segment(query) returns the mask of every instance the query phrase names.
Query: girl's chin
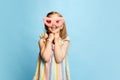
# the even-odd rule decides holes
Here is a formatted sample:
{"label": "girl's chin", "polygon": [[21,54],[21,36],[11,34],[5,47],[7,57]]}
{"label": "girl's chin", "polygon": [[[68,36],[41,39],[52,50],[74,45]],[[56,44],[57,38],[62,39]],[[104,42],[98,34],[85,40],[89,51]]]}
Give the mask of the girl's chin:
{"label": "girl's chin", "polygon": [[55,33],[54,34],[58,32],[51,31],[51,33]]}
{"label": "girl's chin", "polygon": [[54,33],[58,33],[58,31],[50,31],[50,32],[56,34]]}

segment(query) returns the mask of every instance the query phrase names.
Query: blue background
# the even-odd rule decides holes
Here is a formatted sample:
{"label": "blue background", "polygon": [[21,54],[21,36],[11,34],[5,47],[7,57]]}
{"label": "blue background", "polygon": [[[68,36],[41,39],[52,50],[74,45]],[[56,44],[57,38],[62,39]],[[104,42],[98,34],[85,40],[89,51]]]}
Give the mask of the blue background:
{"label": "blue background", "polygon": [[120,4],[119,6],[120,2],[119,0],[0,0],[0,80],[32,80],[32,79],[34,75],[38,56],[39,51],[38,42],[39,38],[39,34],[44,33],[44,28],[42,19],[48,12],[53,11],[57,11],[61,13],[65,18],[67,26],[67,30],[70,38],[71,40],[71,44],[69,48],[69,58],[71,74],[71,80],[120,80]]}

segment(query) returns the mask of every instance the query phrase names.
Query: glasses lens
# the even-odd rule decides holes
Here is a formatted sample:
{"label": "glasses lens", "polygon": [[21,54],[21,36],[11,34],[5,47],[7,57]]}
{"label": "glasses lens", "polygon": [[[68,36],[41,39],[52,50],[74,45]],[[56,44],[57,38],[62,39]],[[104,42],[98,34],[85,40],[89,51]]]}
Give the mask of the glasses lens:
{"label": "glasses lens", "polygon": [[58,20],[56,20],[57,25],[60,21]]}
{"label": "glasses lens", "polygon": [[49,24],[51,24],[51,20],[47,20],[45,21]]}

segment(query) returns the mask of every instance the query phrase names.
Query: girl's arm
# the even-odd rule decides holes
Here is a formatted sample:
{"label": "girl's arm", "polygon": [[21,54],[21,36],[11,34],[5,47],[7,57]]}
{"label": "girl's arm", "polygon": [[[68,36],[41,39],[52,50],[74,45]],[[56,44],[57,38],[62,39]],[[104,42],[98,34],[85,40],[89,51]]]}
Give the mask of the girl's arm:
{"label": "girl's arm", "polygon": [[57,63],[63,62],[62,61],[65,57],[66,56],[69,44],[69,41],[67,40],[63,42],[65,43],[61,46],[60,47],[59,40],[57,39],[55,39],[55,54],[54,55]]}
{"label": "girl's arm", "polygon": [[45,62],[49,62],[50,59],[52,54],[52,45],[51,47],[52,43],[50,41],[46,41],[46,43],[44,43],[44,39],[42,39],[44,38],[40,39],[38,43],[40,48],[40,54],[42,58],[43,58]]}

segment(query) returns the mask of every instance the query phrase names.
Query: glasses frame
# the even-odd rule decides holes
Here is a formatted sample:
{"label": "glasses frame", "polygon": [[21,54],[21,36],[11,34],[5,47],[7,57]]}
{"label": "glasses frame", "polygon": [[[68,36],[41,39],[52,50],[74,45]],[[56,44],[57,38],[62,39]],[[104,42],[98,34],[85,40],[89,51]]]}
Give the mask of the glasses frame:
{"label": "glasses frame", "polygon": [[58,27],[61,27],[62,26],[64,22],[64,18],[63,17],[53,18],[45,17],[43,18],[44,24],[48,27],[52,27],[53,25],[53,24]]}

